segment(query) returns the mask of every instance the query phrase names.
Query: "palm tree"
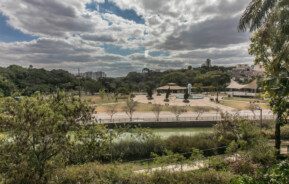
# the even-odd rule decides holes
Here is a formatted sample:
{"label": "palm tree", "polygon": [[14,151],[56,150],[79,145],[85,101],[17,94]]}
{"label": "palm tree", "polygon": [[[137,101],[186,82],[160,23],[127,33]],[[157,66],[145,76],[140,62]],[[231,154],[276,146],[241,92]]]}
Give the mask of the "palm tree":
{"label": "palm tree", "polygon": [[245,31],[248,29],[252,32],[259,28],[266,23],[266,21],[270,16],[272,12],[272,9],[278,4],[278,0],[252,0],[249,5],[244,12],[240,20],[238,29],[241,31]]}
{"label": "palm tree", "polygon": [[280,134],[281,126],[286,123],[288,114],[287,110],[289,105],[287,99],[289,93],[288,78],[289,72],[287,66],[288,60],[287,56],[288,50],[288,33],[285,20],[288,20],[288,7],[289,5],[288,0],[252,0],[251,2],[243,14],[240,21],[238,29],[245,32],[248,28],[251,32],[256,30],[251,39],[250,54],[255,55],[256,57],[255,62],[264,64],[266,69],[267,79],[264,80],[264,89],[269,94],[270,104],[274,113],[277,115],[275,125],[275,147],[279,156],[280,152],[281,139]]}

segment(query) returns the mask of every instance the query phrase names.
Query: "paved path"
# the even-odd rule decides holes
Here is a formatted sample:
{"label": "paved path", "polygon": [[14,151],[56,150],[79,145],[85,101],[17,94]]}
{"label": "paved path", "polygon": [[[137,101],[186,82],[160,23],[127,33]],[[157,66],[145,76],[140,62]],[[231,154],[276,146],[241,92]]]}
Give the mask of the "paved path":
{"label": "paved path", "polygon": [[[134,101],[136,101],[140,103],[146,103],[158,104],[162,105],[169,104],[169,106],[184,106],[184,104],[183,99],[178,99],[174,96],[172,95],[169,97],[170,101],[168,102],[164,102],[165,96],[163,93],[161,96],[153,95],[153,97],[154,99],[149,101],[146,96],[147,95],[137,95],[134,99]],[[190,100],[190,102],[185,104],[187,105],[185,106],[204,106],[208,107],[217,108],[223,111],[231,111],[235,109],[227,106],[226,106],[213,102],[211,102],[209,97],[205,97],[202,99],[198,99]]]}
{"label": "paved path", "polygon": [[[155,114],[152,112],[136,112],[133,114],[133,118],[146,119],[148,119],[155,118]],[[201,115],[200,117],[220,117],[220,115],[219,113],[215,111],[210,111],[212,112],[207,112]],[[164,111],[160,113],[160,118],[175,118],[175,115],[172,113],[168,111]],[[124,112],[117,112],[113,117],[113,119],[124,119],[128,118],[128,115]],[[110,119],[109,115],[107,113],[103,112],[95,114],[95,117],[98,119]],[[197,117],[198,114],[194,112],[188,112],[183,114],[179,117],[184,118],[188,118]],[[238,111],[238,114],[241,116],[253,116],[253,114],[251,111],[247,110],[241,110],[243,111]],[[263,117],[272,115],[272,111],[270,110],[263,110]],[[226,111],[230,114],[232,114],[232,115],[237,113],[237,111],[233,110],[231,111]],[[258,111],[255,112],[256,118],[259,118],[260,116],[260,112]]]}

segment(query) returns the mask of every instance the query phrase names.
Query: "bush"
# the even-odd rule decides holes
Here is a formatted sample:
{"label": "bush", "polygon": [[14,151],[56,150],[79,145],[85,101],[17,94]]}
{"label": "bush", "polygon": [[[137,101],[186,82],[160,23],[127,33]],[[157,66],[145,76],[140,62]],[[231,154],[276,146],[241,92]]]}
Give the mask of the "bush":
{"label": "bush", "polygon": [[152,157],[154,158],[154,163],[163,165],[168,164],[182,164],[185,160],[186,159],[182,154],[174,153],[171,151],[165,150],[165,154],[161,156],[157,155],[159,154],[152,153]]}
{"label": "bush", "polygon": [[285,126],[281,128],[281,138],[287,140],[289,140],[289,125],[285,125]]}
{"label": "bush", "polygon": [[199,134],[201,135],[191,136],[172,136],[165,140],[165,145],[166,149],[173,151],[175,153],[184,153],[191,152],[192,148],[196,148],[197,149],[202,150],[205,156],[210,156],[215,154],[218,152],[222,152],[222,150],[214,150],[214,148],[216,148],[221,145],[219,145],[212,134]]}
{"label": "bush", "polygon": [[258,168],[258,165],[252,163],[251,160],[245,157],[242,157],[229,164],[230,171],[232,171],[234,173],[242,175],[255,175]]}
{"label": "bush", "polygon": [[276,152],[274,148],[270,145],[268,143],[266,139],[261,139],[255,143],[252,148],[247,151],[246,154],[251,158],[252,162],[264,165],[271,165],[276,162],[275,152],[276,154]]}
{"label": "bush", "polygon": [[189,184],[193,183],[200,184],[228,184],[235,176],[232,174],[228,172],[220,172],[212,170],[206,170],[206,171],[186,172],[177,172],[173,173],[169,172],[157,172],[147,178],[149,179],[144,183],[159,184],[180,184],[178,183]]}
{"label": "bush", "polygon": [[108,184],[112,183],[139,184],[180,184],[178,183],[187,184],[193,183],[200,184],[226,184],[236,177],[236,176],[229,172],[220,172],[213,170],[203,170],[191,172],[171,172],[163,171],[155,172],[149,175],[147,174],[136,174],[126,170],[124,168],[117,165],[109,166],[105,166],[97,164],[86,164],[86,165],[70,167],[69,169],[61,170],[55,174],[53,178],[50,182],[52,184],[72,184],[85,183]]}
{"label": "bush", "polygon": [[215,157],[210,157],[209,160],[209,168],[211,168],[218,171],[227,171],[228,169],[229,163],[225,161],[226,160],[222,157],[217,156]]}
{"label": "bush", "polygon": [[113,158],[117,160],[124,160],[129,161],[134,160],[145,159],[150,158],[152,152],[159,154],[162,154],[164,151],[164,145],[162,140],[158,138],[152,138],[154,139],[149,139],[141,141],[134,140],[122,141],[118,143],[113,143],[112,148]]}

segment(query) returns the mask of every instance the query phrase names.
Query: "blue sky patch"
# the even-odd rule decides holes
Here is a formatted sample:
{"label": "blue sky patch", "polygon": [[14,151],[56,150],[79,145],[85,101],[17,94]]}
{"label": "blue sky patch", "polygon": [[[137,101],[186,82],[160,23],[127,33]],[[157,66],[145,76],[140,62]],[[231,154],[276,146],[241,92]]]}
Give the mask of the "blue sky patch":
{"label": "blue sky patch", "polygon": [[8,42],[25,41],[30,41],[38,38],[35,36],[30,35],[22,33],[21,31],[15,29],[9,25],[8,24],[7,22],[8,20],[9,19],[0,12],[0,42]]}
{"label": "blue sky patch", "polygon": [[90,10],[91,11],[97,11],[101,13],[109,13],[114,14],[125,19],[133,21],[139,24],[144,24],[145,22],[145,21],[142,16],[139,16],[134,10],[130,9],[123,10],[120,8],[114,3],[107,0],[104,1],[106,2],[102,3],[93,2],[86,4],[86,9]]}
{"label": "blue sky patch", "polygon": [[150,50],[149,55],[153,57],[158,57],[163,56],[161,57],[166,57],[170,56],[170,52],[168,51],[151,51]]}
{"label": "blue sky patch", "polygon": [[119,46],[111,44],[104,44],[100,47],[104,48],[105,52],[110,54],[114,54],[123,56],[127,56],[135,53],[144,53],[145,51],[145,47],[131,48],[123,48]]}

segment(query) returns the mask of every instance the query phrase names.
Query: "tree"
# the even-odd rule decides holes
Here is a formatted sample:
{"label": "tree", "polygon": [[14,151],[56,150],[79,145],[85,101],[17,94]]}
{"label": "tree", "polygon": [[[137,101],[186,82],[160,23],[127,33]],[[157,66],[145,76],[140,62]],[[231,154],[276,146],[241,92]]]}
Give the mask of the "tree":
{"label": "tree", "polygon": [[195,109],[196,114],[197,112],[196,120],[198,120],[201,116],[202,114],[209,111],[208,108],[200,106],[196,106]]}
{"label": "tree", "polygon": [[262,1],[258,0],[253,0],[244,13],[240,21],[239,30],[245,30],[250,27],[250,31],[256,31],[251,39],[251,43],[249,51],[250,54],[255,56],[255,62],[264,65],[266,72],[266,78],[264,81],[264,87],[266,94],[269,99],[271,108],[276,115],[275,130],[275,147],[277,150],[277,155],[280,155],[281,138],[280,134],[281,126],[287,122],[288,110],[289,81],[288,83],[289,73],[288,64],[289,60],[288,55],[288,40],[289,42],[288,31],[289,26],[288,24],[289,12],[288,8],[289,4],[288,0],[266,0]]}
{"label": "tree", "polygon": [[239,25],[239,30],[244,31],[248,30],[247,29],[247,27],[250,31],[254,31],[259,28],[263,25],[266,24],[267,21],[272,15],[273,14],[272,9],[274,9],[278,2],[278,0],[251,0],[250,4],[249,5],[244,12],[240,20]]}
{"label": "tree", "polygon": [[187,110],[185,107],[178,106],[174,106],[170,108],[170,110],[176,117],[176,121],[180,121],[179,120],[180,115],[188,111]]}
{"label": "tree", "polygon": [[0,145],[0,153],[1,157],[0,170],[1,175],[4,179],[5,183],[47,183],[51,175],[55,169],[64,165],[65,157],[65,153],[70,141],[68,135],[69,131],[73,128],[75,128],[91,119],[91,115],[92,109],[78,98],[61,93],[55,95],[47,96],[38,95],[31,97],[22,97],[18,100],[11,98],[4,99],[1,105],[0,114],[1,130],[7,132],[8,136],[11,141],[2,141]]}
{"label": "tree", "polygon": [[100,96],[103,101],[106,95],[105,89],[100,89],[99,92],[99,96]]}
{"label": "tree", "polygon": [[107,159],[109,158],[104,158],[104,155],[108,156],[109,151],[111,144],[112,139],[114,138],[115,134],[104,125],[102,124],[94,124],[94,120],[93,123],[88,126],[82,126],[75,131],[74,137],[75,141],[72,142],[69,148],[69,164],[80,164],[84,163],[91,162],[102,159]]}
{"label": "tree", "polygon": [[189,94],[187,90],[185,90],[184,97],[184,101],[182,102],[189,103],[189,99],[188,101],[190,95]]}
{"label": "tree", "polygon": [[158,122],[159,120],[160,114],[162,110],[162,106],[158,104],[154,104],[152,110],[156,117],[156,121]]}
{"label": "tree", "polygon": [[168,102],[169,102],[169,97],[171,92],[170,88],[166,91],[165,100],[163,101]]}
{"label": "tree", "polygon": [[113,120],[113,116],[117,113],[117,104],[113,104],[108,106],[107,105],[106,111],[107,113],[110,117],[110,122],[114,121]]}
{"label": "tree", "polygon": [[126,106],[125,104],[124,110],[129,117],[130,121],[131,123],[132,121],[133,115],[136,110],[137,104],[137,102],[133,101],[134,100],[130,98],[126,100]]}
{"label": "tree", "polygon": [[153,92],[152,88],[149,87],[147,90],[147,94],[148,100],[152,100],[153,98]]}

